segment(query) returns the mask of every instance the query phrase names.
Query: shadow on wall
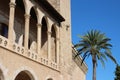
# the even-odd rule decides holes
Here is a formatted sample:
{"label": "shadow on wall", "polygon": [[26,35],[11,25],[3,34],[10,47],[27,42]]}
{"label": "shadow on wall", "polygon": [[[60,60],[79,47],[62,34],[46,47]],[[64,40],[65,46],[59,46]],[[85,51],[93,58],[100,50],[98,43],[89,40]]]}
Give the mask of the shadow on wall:
{"label": "shadow on wall", "polygon": [[5,23],[0,23],[0,35],[4,37],[8,38],[8,25],[4,24]]}

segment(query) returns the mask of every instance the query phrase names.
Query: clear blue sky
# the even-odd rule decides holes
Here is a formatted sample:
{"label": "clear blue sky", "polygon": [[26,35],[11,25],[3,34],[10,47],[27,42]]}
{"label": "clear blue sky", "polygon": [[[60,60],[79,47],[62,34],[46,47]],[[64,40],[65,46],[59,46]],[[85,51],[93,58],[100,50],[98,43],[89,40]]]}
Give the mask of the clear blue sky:
{"label": "clear blue sky", "polygon": [[[106,34],[106,36],[112,39],[110,43],[113,45],[112,50],[113,56],[115,57],[119,64],[120,64],[120,0],[71,0],[72,23],[72,40],[75,45],[79,40],[80,39],[76,36],[79,34],[83,35],[85,33],[91,29],[95,29],[99,30],[104,33]],[[116,67],[113,62],[109,59],[106,62],[105,68],[103,68],[101,64],[102,63],[98,64],[97,71],[97,80],[114,80],[114,75],[115,67]],[[91,60],[90,58],[86,60],[86,64],[87,63],[89,69],[86,78],[86,80],[92,80],[92,65]],[[82,75],[77,75],[80,76]]]}

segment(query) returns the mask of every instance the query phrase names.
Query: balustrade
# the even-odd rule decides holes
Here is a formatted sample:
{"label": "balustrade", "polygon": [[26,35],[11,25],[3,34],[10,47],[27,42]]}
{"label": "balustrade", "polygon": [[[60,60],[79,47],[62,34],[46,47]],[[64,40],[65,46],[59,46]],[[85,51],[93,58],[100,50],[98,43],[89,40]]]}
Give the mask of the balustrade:
{"label": "balustrade", "polygon": [[53,62],[50,60],[44,58],[40,56],[36,53],[30,50],[26,50],[23,46],[16,44],[18,43],[13,43],[12,45],[10,44],[9,46],[9,40],[6,38],[0,35],[0,48],[5,48],[5,49],[10,51],[14,53],[15,54],[21,55],[22,56],[33,61],[48,67],[53,69],[59,71],[59,69],[57,63]]}

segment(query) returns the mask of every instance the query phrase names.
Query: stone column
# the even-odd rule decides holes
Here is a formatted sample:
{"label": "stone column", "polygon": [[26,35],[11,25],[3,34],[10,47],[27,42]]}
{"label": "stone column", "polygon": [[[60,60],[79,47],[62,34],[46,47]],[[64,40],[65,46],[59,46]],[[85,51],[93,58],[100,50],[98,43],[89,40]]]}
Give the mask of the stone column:
{"label": "stone column", "polygon": [[56,59],[57,64],[59,64],[59,56],[60,58],[59,53],[59,43],[60,39],[58,38],[56,38],[56,55],[57,59],[56,57],[57,61]]}
{"label": "stone column", "polygon": [[37,53],[40,54],[41,54],[40,51],[41,53],[40,49],[41,51],[41,27],[42,25],[41,24],[37,24]]}
{"label": "stone column", "polygon": [[13,43],[13,38],[14,34],[13,36],[14,24],[14,20],[15,8],[15,3],[11,2],[9,4],[10,8],[9,17],[9,25],[8,29],[9,27],[8,32],[8,38],[10,41],[10,43]]}
{"label": "stone column", "polygon": [[29,25],[30,21],[29,23],[30,19],[30,15],[28,14],[23,15],[25,16],[25,31],[24,35],[25,33],[24,40],[24,45],[25,49],[28,49],[29,35]]}
{"label": "stone column", "polygon": [[48,31],[48,60],[52,61],[51,60],[51,33],[52,32]]}

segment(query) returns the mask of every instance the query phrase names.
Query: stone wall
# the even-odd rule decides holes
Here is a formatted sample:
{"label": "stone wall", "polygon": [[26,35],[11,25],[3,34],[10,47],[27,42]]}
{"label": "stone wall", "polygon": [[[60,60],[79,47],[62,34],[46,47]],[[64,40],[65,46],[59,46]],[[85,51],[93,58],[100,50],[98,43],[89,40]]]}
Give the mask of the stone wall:
{"label": "stone wall", "polygon": [[3,80],[15,80],[16,76],[22,71],[27,71],[32,75],[29,77],[32,77],[33,75],[34,79],[35,80],[45,80],[49,78],[53,78],[55,80],[62,80],[60,79],[60,75],[59,71],[54,70],[48,67],[41,64],[37,63],[34,61],[19,55],[17,55],[17,54],[5,49],[0,47],[0,51],[3,51],[1,52],[0,53],[0,70],[2,71],[5,79]]}
{"label": "stone wall", "polygon": [[58,11],[60,11],[60,0],[46,0]]}
{"label": "stone wall", "polygon": [[[83,66],[83,67],[79,65],[79,60],[76,61],[72,59],[73,54],[72,50],[73,50],[71,42],[71,26],[70,5],[70,0],[48,0],[53,7],[60,12],[61,15],[65,18],[65,22],[58,22],[49,15],[48,16],[47,10],[41,9],[41,8],[38,3],[37,6],[34,6],[34,1],[30,0],[24,0],[24,3],[20,2],[22,3],[19,4],[20,6],[17,5],[19,0],[17,0],[16,7],[12,7],[16,4],[13,2],[11,4],[11,12],[16,14],[11,16],[13,23],[9,24],[9,9],[9,4],[8,0],[1,0],[0,11],[0,22],[7,23],[8,27],[12,24],[14,25],[12,29],[13,29],[14,33],[13,34],[12,33],[10,38],[6,38],[0,35],[0,80],[18,80],[20,79],[15,79],[18,74],[22,72],[22,74],[28,74],[25,76],[29,76],[28,79],[35,80],[85,80],[87,66]],[[20,35],[26,35],[27,33],[28,32],[27,38],[28,36],[32,39],[32,43],[33,41],[37,42],[33,44],[32,49],[19,44],[18,42],[20,41],[20,43],[24,42],[25,43],[29,43],[29,40],[27,39],[24,41],[23,39],[27,37],[22,36]],[[8,40],[12,37],[16,40],[14,41]],[[24,9],[22,9],[20,4],[24,5]],[[4,6],[2,3],[3,1],[5,4]],[[26,27],[27,29],[25,33],[25,31]],[[14,1],[15,0],[11,0],[9,1]],[[15,12],[12,10],[15,9]],[[24,16],[27,14],[27,17]],[[30,20],[29,18],[30,15]],[[24,25],[26,24],[27,26]]]}

